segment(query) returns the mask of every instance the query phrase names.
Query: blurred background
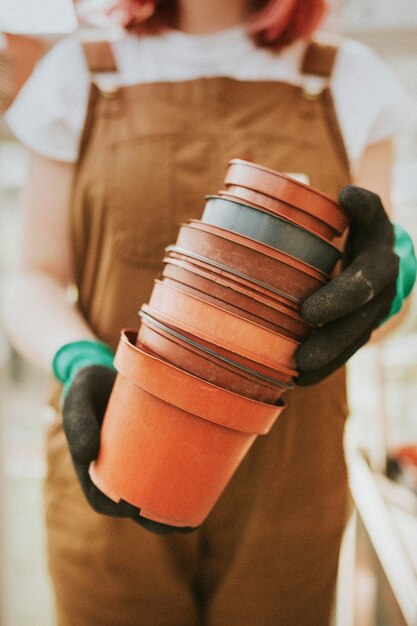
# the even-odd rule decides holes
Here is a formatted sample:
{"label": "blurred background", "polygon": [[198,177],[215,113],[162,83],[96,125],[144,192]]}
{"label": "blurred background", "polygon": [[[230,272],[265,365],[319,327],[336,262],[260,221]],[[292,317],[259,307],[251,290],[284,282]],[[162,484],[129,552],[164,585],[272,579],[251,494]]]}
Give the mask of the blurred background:
{"label": "blurred background", "polygon": [[[351,480],[352,512],[343,544],[334,619],[335,626],[417,626],[417,292],[416,288],[410,315],[400,330],[381,344],[364,347],[349,363],[349,390],[351,414],[347,429],[346,448]],[[45,472],[43,433],[50,417],[45,404],[48,382],[43,374],[22,361],[12,349],[0,326],[0,625],[5,626],[51,626],[55,625],[53,604],[45,559],[45,541],[42,512],[42,482]],[[335,10],[328,27],[366,43],[385,59],[417,101],[417,3],[413,0],[344,0]],[[5,277],[18,251],[20,226],[19,191],[25,179],[25,150],[13,140],[0,120],[0,298]],[[396,218],[417,241],[417,139],[417,134],[399,137],[396,147],[393,202]],[[44,35],[28,43],[31,61],[41,55],[55,40],[74,27],[71,11],[61,12],[56,18],[50,0],[39,0],[36,4],[38,22],[20,23],[20,30]],[[7,40],[0,35],[0,103],[11,66],[3,53]],[[0,13],[0,31],[13,31],[14,2],[6,1]],[[104,2],[100,0],[83,0],[77,3],[83,25]],[[106,19],[95,16],[95,27],[107,28]]]}

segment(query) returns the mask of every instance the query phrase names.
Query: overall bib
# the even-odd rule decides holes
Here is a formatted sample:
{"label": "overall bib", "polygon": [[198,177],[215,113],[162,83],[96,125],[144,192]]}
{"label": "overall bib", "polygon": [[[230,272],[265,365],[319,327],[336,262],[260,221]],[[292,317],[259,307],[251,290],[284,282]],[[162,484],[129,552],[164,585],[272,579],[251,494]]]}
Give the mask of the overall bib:
{"label": "overall bib", "polygon": [[[311,388],[298,388],[285,395],[288,407],[267,436],[259,436],[204,525],[191,535],[154,536],[133,522],[99,515],[89,508],[78,484],[67,447],[59,414],[48,432],[48,470],[46,492],[49,561],[56,595],[59,626],[326,626],[329,622],[341,538],[347,511],[347,481],[343,450],[343,432],[347,412],[344,368]],[[312,185],[334,196],[349,182],[349,167],[328,88],[313,96],[299,87],[275,81],[249,82],[219,77],[184,81],[133,85],[106,94],[93,84],[74,184],[71,225],[80,310],[99,337],[115,347],[122,327],[139,328],[139,306],[148,299],[166,247],[175,241],[180,223],[201,216],[205,194],[221,190],[229,158],[246,158],[282,172],[306,172]],[[329,77],[336,49],[314,43],[307,49],[303,71]],[[91,71],[114,70],[111,55],[86,47]]]}

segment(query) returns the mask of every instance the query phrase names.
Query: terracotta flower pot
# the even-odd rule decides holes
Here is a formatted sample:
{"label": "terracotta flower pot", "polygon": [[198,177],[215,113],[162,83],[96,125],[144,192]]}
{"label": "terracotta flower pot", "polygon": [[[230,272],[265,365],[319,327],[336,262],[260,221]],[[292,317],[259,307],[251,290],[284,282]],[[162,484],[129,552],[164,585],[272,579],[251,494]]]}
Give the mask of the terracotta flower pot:
{"label": "terracotta flower pot", "polygon": [[231,312],[184,292],[179,289],[155,279],[153,290],[149,302],[150,309],[166,316],[185,329],[192,333],[198,331],[203,338],[227,349],[238,352],[247,357],[256,361],[257,356],[272,364],[281,364],[295,370],[296,365],[294,356],[300,342],[263,327]]}
{"label": "terracotta flower pot", "polygon": [[286,254],[237,234],[195,221],[180,227],[175,249],[186,254],[190,252],[198,256],[203,260],[209,259],[232,272],[237,272],[247,280],[255,279],[266,289],[274,292],[299,304],[307,297],[329,281],[325,274]]}
{"label": "terracotta flower pot", "polygon": [[268,290],[260,288],[257,283],[243,279],[237,275],[218,268],[202,261],[197,260],[191,256],[176,253],[171,245],[171,252],[162,260],[166,267],[168,264],[172,270],[174,266],[210,281],[216,285],[229,289],[245,296],[251,301],[255,301],[256,304],[262,304],[266,307],[271,307],[279,311],[284,311],[298,320],[303,321],[300,312],[300,307],[293,302],[274,293]]}
{"label": "terracotta flower pot", "polygon": [[208,196],[201,221],[239,234],[281,251],[310,265],[329,275],[341,257],[340,250],[324,238],[279,216],[271,215],[243,203],[215,196]]}
{"label": "terracotta flower pot", "polygon": [[308,213],[308,206],[305,211],[280,200],[253,190],[235,185],[228,185],[227,189],[219,191],[218,196],[237,201],[243,201],[260,210],[266,211],[284,218],[310,230],[315,233],[324,237],[330,241],[338,235],[338,231],[331,226],[314,215]]}
{"label": "terracotta flower pot", "polygon": [[297,341],[301,341],[302,337],[275,323],[271,322],[251,313],[240,307],[231,304],[223,300],[213,296],[208,292],[202,291],[188,285],[164,276],[163,282],[168,285],[180,289],[180,290],[232,313],[274,332],[280,333],[287,337],[291,338]]}
{"label": "terracotta flower pot", "polygon": [[285,296],[272,288],[264,287],[262,282],[250,277],[246,278],[236,270],[228,271],[232,269],[208,258],[205,259],[199,255],[191,252],[183,253],[179,252],[180,248],[172,245],[166,248],[167,255],[164,259],[164,263],[175,261],[183,264],[187,267],[191,267],[195,270],[201,270],[210,274],[212,279],[216,281],[238,290],[241,289],[250,296],[271,305],[283,306],[299,314],[301,307],[294,298]]}
{"label": "terracotta flower pot", "polygon": [[274,367],[274,369],[269,369],[265,366],[259,366],[259,362],[254,362],[208,341],[172,325],[166,324],[155,317],[151,317],[148,313],[142,310],[148,306],[144,304],[139,312],[141,319],[145,318],[158,326],[158,330],[161,328],[168,333],[171,339],[178,337],[181,341],[186,343],[188,347],[193,346],[199,351],[203,352],[205,356],[212,356],[220,360],[225,366],[229,365],[240,373],[252,379],[254,377],[257,383],[260,378],[262,382],[274,387],[278,386],[282,386],[287,390],[293,387],[293,378],[297,376],[297,372],[283,366]]}
{"label": "terracotta flower pot", "polygon": [[271,300],[267,301],[260,295],[254,297],[237,284],[237,289],[225,280],[220,282],[199,268],[193,268],[190,264],[187,268],[181,267],[176,259],[169,260],[165,259],[163,274],[164,280],[172,280],[177,281],[178,285],[182,285],[182,289],[208,301],[223,307],[266,327],[294,338],[299,339],[306,337],[312,328],[297,313],[285,306]]}
{"label": "terracotta flower pot", "polygon": [[185,325],[170,317],[152,309],[148,305],[143,304],[139,313],[140,317],[144,314],[162,324],[169,329],[196,344],[202,349],[206,349],[211,353],[226,359],[229,363],[243,367],[247,371],[254,373],[272,384],[281,384],[293,386],[293,380],[297,377],[298,373],[296,370],[284,365],[272,362],[257,355],[255,360],[242,353],[242,349],[238,347],[238,352],[232,345],[225,348],[207,339],[206,333],[193,329],[193,332]]}
{"label": "terracotta flower pot", "polygon": [[225,185],[235,185],[253,190],[278,199],[302,210],[307,211],[327,223],[341,235],[348,224],[348,218],[334,198],[314,188],[271,169],[253,163],[238,159],[234,159],[230,161],[225,180]]}
{"label": "terracotta flower pot", "polygon": [[257,435],[267,433],[284,407],[261,403],[220,388],[187,373],[146,352],[135,347],[136,333],[123,333],[115,358],[115,365],[119,373],[108,405],[101,432],[101,444],[99,456],[89,469],[92,480],[102,491],[115,501],[122,499],[140,508],[142,516],[159,522],[177,526],[197,526],[203,522]]}
{"label": "terracotta flower pot", "polygon": [[144,346],[173,365],[177,366],[189,373],[218,386],[225,388],[236,393],[262,402],[275,403],[290,386],[277,383],[274,385],[256,374],[254,370],[252,374],[223,357],[209,353],[206,349],[189,340],[148,316],[141,314],[142,321],[137,338],[140,349]]}

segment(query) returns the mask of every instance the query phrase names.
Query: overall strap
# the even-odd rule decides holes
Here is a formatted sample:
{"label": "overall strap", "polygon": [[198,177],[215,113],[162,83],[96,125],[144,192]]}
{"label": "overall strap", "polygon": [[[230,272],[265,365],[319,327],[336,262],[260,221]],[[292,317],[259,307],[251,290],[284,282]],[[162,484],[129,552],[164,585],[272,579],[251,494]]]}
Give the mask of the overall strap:
{"label": "overall strap", "polygon": [[0,50],[0,114],[5,111],[12,102],[13,86],[13,71],[11,58],[6,50]]}
{"label": "overall strap", "polygon": [[306,49],[300,68],[302,76],[301,94],[305,104],[301,108],[307,116],[312,107],[321,106],[325,112],[334,139],[347,172],[350,172],[350,165],[334,104],[330,88],[330,81],[335,65],[340,44],[340,39],[337,35],[322,34],[309,43]]}
{"label": "overall strap", "polygon": [[91,73],[106,73],[117,72],[117,66],[111,45],[109,41],[104,40],[102,41],[86,41],[82,42],[85,58],[89,69]]}
{"label": "overall strap", "polygon": [[301,72],[304,76],[303,87],[303,95],[308,99],[314,99],[319,98],[321,94],[328,85],[336,60],[339,47],[339,41],[336,37],[323,36],[310,42],[307,47],[301,65]]}
{"label": "overall strap", "polygon": [[332,43],[325,41],[314,40],[308,45],[303,58],[301,70],[303,74],[311,74],[326,77],[330,77],[335,63],[338,50],[338,46],[336,42]]}
{"label": "overall strap", "polygon": [[81,43],[88,68],[90,72],[91,80],[92,84],[96,86],[100,95],[107,98],[113,98],[117,96],[119,92],[120,83],[118,69],[111,44],[112,43],[108,40],[81,39]]}
{"label": "overall strap", "polygon": [[97,108],[100,103],[100,114],[106,117],[119,117],[123,111],[122,99],[120,96],[120,82],[117,64],[115,59],[110,41],[101,39],[99,40],[86,37],[85,33],[80,33],[80,40],[90,75],[91,85],[85,122],[81,138],[78,162],[79,167],[90,139],[97,116]]}

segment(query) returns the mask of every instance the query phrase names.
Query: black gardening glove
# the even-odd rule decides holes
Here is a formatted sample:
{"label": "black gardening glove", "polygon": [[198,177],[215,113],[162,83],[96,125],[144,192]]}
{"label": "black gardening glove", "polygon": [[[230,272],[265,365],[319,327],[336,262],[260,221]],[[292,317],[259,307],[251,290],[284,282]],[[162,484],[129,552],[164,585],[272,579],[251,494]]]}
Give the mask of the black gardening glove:
{"label": "black gardening glove", "polygon": [[394,230],[378,195],[359,187],[347,186],[339,193],[339,202],[350,218],[350,229],[344,261],[344,268],[341,274],[304,301],[301,311],[303,318],[310,323],[319,326],[297,351],[296,358],[299,376],[296,380],[297,385],[306,386],[319,382],[341,366],[369,339],[372,332],[390,312],[391,305],[396,293],[396,281],[399,269],[399,260],[393,249],[394,243]]}
{"label": "black gardening glove", "polygon": [[97,458],[100,444],[100,428],[116,375],[116,372],[108,367],[100,365],[91,365],[78,370],[67,392],[63,407],[63,416],[64,428],[76,472],[84,494],[89,503],[96,512],[112,516],[130,518],[148,530],[158,534],[167,534],[176,531],[184,533],[191,532],[195,528],[179,528],[155,522],[139,516],[140,509],[124,501],[116,503],[106,496],[95,486],[90,477],[88,471],[90,463]]}

